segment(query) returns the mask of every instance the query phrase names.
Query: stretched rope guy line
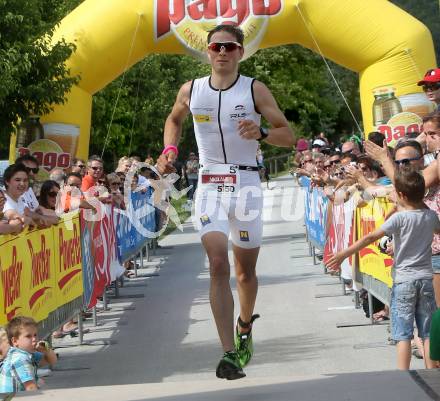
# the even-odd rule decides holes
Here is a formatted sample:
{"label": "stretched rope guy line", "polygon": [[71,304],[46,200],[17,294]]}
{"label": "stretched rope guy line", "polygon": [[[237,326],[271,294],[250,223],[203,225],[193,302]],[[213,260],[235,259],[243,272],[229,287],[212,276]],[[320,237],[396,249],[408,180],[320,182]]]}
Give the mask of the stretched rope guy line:
{"label": "stretched rope guy line", "polygon": [[110,123],[109,123],[107,132],[101,156],[102,159],[110,136],[110,131],[113,121],[116,109],[118,104],[125,78],[125,77],[134,46],[135,41],[140,24],[141,18],[143,14],[139,13],[138,15],[138,19],[135,31],[132,40],[130,49],[128,54],[126,63],[119,88],[117,96],[112,113]]}
{"label": "stretched rope guy line", "polygon": [[303,21],[305,26],[307,29],[315,45],[325,64],[338,90],[344,102],[352,117],[353,121],[354,121],[361,136],[363,132],[350,107],[345,96],[342,91],[323,53],[313,33],[309,27],[303,14],[298,4],[295,4]]}

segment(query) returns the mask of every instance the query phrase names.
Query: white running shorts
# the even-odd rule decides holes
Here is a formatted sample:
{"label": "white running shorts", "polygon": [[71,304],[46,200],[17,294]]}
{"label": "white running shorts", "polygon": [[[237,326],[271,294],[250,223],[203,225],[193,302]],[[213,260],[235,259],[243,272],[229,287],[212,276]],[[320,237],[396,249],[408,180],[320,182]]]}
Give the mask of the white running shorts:
{"label": "white running shorts", "polygon": [[203,191],[202,187],[198,185],[195,204],[195,224],[199,232],[201,237],[210,232],[223,232],[229,239],[229,234],[234,245],[242,248],[249,249],[260,247],[262,240],[262,232],[263,228],[262,221],[263,193],[258,172],[250,171],[240,171],[240,187],[238,196],[232,196],[226,193],[221,194],[215,191]]}

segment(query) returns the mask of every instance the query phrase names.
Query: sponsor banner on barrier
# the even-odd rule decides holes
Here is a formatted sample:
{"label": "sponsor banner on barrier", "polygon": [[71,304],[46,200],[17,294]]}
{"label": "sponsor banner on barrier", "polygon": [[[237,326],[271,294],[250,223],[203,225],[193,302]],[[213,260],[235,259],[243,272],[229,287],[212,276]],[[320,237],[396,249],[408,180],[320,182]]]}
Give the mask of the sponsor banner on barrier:
{"label": "sponsor banner on barrier", "polygon": [[82,212],[80,215],[81,235],[82,253],[82,267],[83,285],[83,289],[84,305],[87,307],[93,307],[96,303],[96,299],[92,302],[93,291],[94,287],[95,279],[94,258],[94,254],[92,251],[92,236],[91,231],[93,227],[92,224],[88,224],[88,222],[84,220],[84,216]]}
{"label": "sponsor banner on barrier", "polygon": [[[367,274],[386,284],[390,287],[392,286],[392,269],[393,259],[388,255],[381,252],[378,246],[379,241],[376,242],[365,248],[359,252],[359,269],[361,273]],[[394,206],[383,198],[376,198],[364,206],[356,208],[357,237],[361,238],[372,232],[381,226],[384,222],[387,215]]]}
{"label": "sponsor banner on barrier", "polygon": [[309,241],[316,247],[321,250],[324,250],[326,240],[327,218],[328,199],[319,188],[312,187],[308,178],[302,176],[300,183],[304,190],[305,196],[305,223]]}
{"label": "sponsor banner on barrier", "polygon": [[156,224],[155,213],[155,208],[151,205],[152,189],[150,186],[145,193],[141,192],[136,192],[131,194],[132,203],[129,210],[118,212],[115,220],[117,239],[118,253],[120,261],[123,262],[138,252],[145,242],[149,234],[155,233]]}
{"label": "sponsor banner on barrier", "polygon": [[[82,294],[81,269],[81,250],[79,242],[79,233],[78,216],[74,217],[62,218],[59,224],[46,229],[27,231],[15,236],[9,235],[0,235],[0,288],[1,292],[0,307],[0,324],[4,324],[15,316],[22,315],[33,317],[37,321],[44,320],[53,311]],[[59,283],[63,284],[64,292],[59,289]],[[72,277],[79,276],[79,280]]]}
{"label": "sponsor banner on barrier", "polygon": [[54,239],[56,252],[55,257],[55,264],[57,273],[56,278],[56,288],[58,300],[64,304],[69,302],[79,297],[83,294],[82,265],[81,239],[79,217],[78,213],[73,215],[71,214],[66,215],[61,223],[55,229],[55,234]]}
{"label": "sponsor banner on barrier", "polygon": [[[340,204],[329,203],[328,214],[328,230],[327,239],[324,251],[324,264],[326,264],[330,256],[347,248],[353,244],[354,240],[355,227],[354,222],[354,212],[356,207],[357,201],[353,195],[348,201]],[[341,265],[341,277],[345,279],[352,279],[353,274],[352,272],[354,261],[354,256],[351,256],[343,261]]]}
{"label": "sponsor banner on barrier", "polygon": [[146,193],[138,192],[131,194],[132,202],[128,212],[105,205],[100,212],[102,218],[97,221],[91,221],[85,218],[85,214],[81,212],[81,239],[83,251],[82,259],[83,271],[84,303],[89,308],[96,306],[97,298],[102,295],[106,286],[123,274],[124,270],[122,263],[137,253],[145,243],[148,238],[148,233],[155,233],[155,209],[150,203],[152,192],[150,187]]}
{"label": "sponsor banner on barrier", "polygon": [[50,312],[56,309],[57,305],[62,305],[61,300],[56,298],[56,288],[57,272],[55,261],[55,257],[57,250],[54,240],[54,231],[56,227],[28,232],[24,238],[24,246],[20,250],[24,249],[23,262],[24,269],[23,274],[25,287],[22,296],[25,300],[26,306],[23,310],[27,315],[32,316],[35,320],[40,321],[46,318]]}
{"label": "sponsor banner on barrier", "polygon": [[3,236],[10,239],[1,244],[0,266],[2,301],[2,307],[0,315],[0,324],[4,324],[17,315],[23,315],[28,314],[29,310],[26,306],[25,295],[27,291],[26,282],[24,275],[26,270],[24,262],[25,252],[18,252],[24,244],[21,237]]}
{"label": "sponsor banner on barrier", "polygon": [[[82,248],[90,247],[90,254],[85,260],[83,257],[84,266],[84,281],[88,280],[93,273],[93,286],[89,286],[91,281],[87,283],[87,288],[92,291],[85,294],[85,303],[88,308],[95,306],[98,297],[102,296],[106,286],[111,283],[109,252],[109,237],[111,233],[107,232],[115,229],[110,224],[110,215],[112,211],[110,207],[104,207],[102,210],[101,219],[97,221],[88,221],[82,212],[81,223],[83,233],[82,238]],[[88,235],[83,235],[85,230]],[[87,237],[90,242],[86,242]]]}

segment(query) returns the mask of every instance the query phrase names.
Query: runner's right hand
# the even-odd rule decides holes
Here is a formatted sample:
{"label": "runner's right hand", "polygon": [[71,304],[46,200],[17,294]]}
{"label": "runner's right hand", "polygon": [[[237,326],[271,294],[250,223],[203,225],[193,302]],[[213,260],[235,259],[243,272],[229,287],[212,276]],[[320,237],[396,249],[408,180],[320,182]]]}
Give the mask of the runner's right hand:
{"label": "runner's right hand", "polygon": [[176,168],[173,165],[173,163],[177,158],[174,152],[170,151],[165,155],[161,154],[157,160],[157,166],[156,164],[157,169],[160,174],[169,174],[175,172],[176,172]]}

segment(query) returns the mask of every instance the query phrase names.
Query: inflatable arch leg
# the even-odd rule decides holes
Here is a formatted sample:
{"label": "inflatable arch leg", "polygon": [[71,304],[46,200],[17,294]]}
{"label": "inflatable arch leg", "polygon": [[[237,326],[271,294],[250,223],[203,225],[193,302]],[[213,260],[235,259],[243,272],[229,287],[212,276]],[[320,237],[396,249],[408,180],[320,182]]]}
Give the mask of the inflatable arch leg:
{"label": "inflatable arch leg", "polygon": [[[417,120],[416,109],[428,112],[429,106],[416,84],[426,70],[436,65],[431,34],[423,24],[386,0],[277,0],[192,0],[133,0],[129,1],[111,0],[87,0],[61,22],[54,39],[62,37],[77,44],[77,51],[67,63],[72,72],[81,74],[81,82],[68,96],[68,104],[56,107],[54,112],[43,119],[47,122],[57,122],[78,125],[81,132],[77,155],[85,159],[88,154],[91,108],[91,96],[149,53],[189,53],[200,56],[206,42],[206,29],[225,21],[238,23],[246,34],[245,47],[249,50],[247,56],[258,49],[292,43],[296,43],[321,53],[326,57],[360,74],[360,91],[365,133],[377,126],[384,131],[393,129],[390,139],[399,135]],[[381,110],[376,99],[383,100]],[[390,113],[399,114],[397,121]]]}

